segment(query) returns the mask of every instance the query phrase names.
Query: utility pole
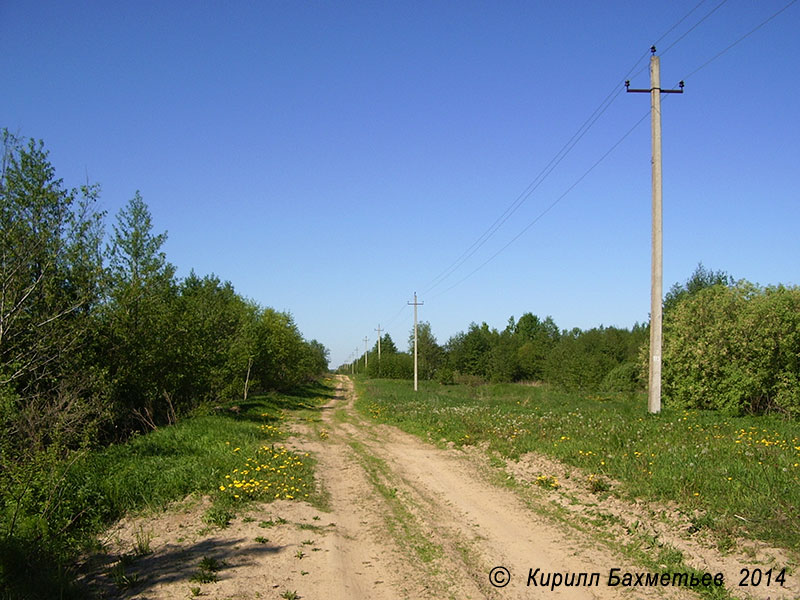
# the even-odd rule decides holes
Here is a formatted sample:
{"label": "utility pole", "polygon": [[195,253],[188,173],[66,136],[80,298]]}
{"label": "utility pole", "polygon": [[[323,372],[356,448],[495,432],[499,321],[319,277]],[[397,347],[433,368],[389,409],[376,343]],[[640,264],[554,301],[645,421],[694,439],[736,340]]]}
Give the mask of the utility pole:
{"label": "utility pole", "polygon": [[414,306],[414,392],[418,391],[418,342],[417,319],[417,307],[424,304],[424,302],[418,302],[416,292],[414,292],[414,302],[408,302],[408,304]]}
{"label": "utility pole", "polygon": [[368,342],[368,338],[366,335],[363,341],[364,341],[365,346],[365,352],[364,356],[365,360],[364,359],[365,367],[365,372],[366,372],[368,365],[368,345],[367,347]]}
{"label": "utility pole", "polygon": [[381,348],[381,332],[382,330],[379,323],[377,330],[376,328],[376,330],[378,334],[377,340],[378,362],[378,374],[380,377],[380,370]]}
{"label": "utility pole", "polygon": [[652,230],[651,253],[651,304],[649,382],[648,397],[648,411],[653,414],[659,413],[661,409],[661,378],[663,275],[663,267],[662,187],[661,118],[661,93],[683,93],[684,81],[679,82],[679,90],[663,90],[660,86],[660,58],[655,55],[656,49],[653,45],[651,51],[650,69],[651,89],[631,89],[629,80],[625,82],[627,92],[650,93],[651,97],[652,165]]}

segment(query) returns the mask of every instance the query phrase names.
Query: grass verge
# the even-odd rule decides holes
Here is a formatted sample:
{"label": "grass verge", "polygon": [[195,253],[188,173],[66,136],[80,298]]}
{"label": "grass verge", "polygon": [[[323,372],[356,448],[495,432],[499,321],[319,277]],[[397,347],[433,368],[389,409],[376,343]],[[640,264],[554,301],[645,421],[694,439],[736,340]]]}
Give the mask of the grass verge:
{"label": "grass verge", "polygon": [[798,552],[800,546],[800,423],[771,416],[763,417],[729,417],[713,411],[683,411],[666,407],[660,415],[648,415],[644,397],[580,396],[542,387],[505,384],[477,386],[445,386],[423,381],[417,394],[406,381],[357,380],[358,397],[356,408],[376,421],[394,424],[425,439],[439,443],[452,442],[458,445],[488,444],[489,449],[506,458],[517,458],[528,452],[538,452],[597,475],[623,482],[623,494],[644,499],[676,502],[683,510],[701,513],[696,525],[712,531],[720,539],[736,536],[756,538]]}
{"label": "grass verge", "polygon": [[288,434],[285,422],[291,414],[313,412],[333,396],[331,383],[308,385],[287,394],[273,393],[251,397],[246,401],[210,407],[171,426],[131,438],[128,442],[74,457],[67,463],[53,463],[19,482],[19,486],[4,490],[0,499],[0,558],[0,600],[15,598],[82,598],[84,593],[73,585],[73,565],[79,553],[92,549],[97,532],[130,511],[159,510],[192,493],[212,496],[213,504],[204,517],[209,526],[222,526],[251,500],[268,501],[277,498],[315,500],[312,457],[298,455],[279,444]]}

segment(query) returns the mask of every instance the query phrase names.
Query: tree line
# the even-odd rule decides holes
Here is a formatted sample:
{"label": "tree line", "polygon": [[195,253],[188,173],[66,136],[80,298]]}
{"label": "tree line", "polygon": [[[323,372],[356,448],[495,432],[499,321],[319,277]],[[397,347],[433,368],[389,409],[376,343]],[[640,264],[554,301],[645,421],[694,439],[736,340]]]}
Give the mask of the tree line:
{"label": "tree line", "polygon": [[[701,263],[685,282],[674,284],[664,298],[662,369],[662,392],[666,403],[687,408],[715,409],[734,414],[760,414],[775,412],[795,417],[800,415],[800,287],[779,286],[762,287],[743,280],[737,282],[727,272],[708,270]],[[589,393],[645,391],[648,377],[649,324],[636,324],[630,328],[606,327],[560,329],[551,318],[525,313],[517,320],[511,317],[503,331],[476,322],[439,345],[428,322],[418,324],[418,376],[445,384],[457,382],[513,382],[528,381],[548,383],[568,390]],[[377,356],[377,343],[368,354],[366,374],[371,377],[409,378],[413,376],[413,329],[408,352],[399,352],[388,333],[381,338],[381,361]],[[342,372],[364,372],[364,355],[353,363],[340,366]]]}
{"label": "tree line", "polygon": [[96,209],[99,187],[88,185],[68,190],[57,176],[42,142],[21,139],[4,130],[0,179],[0,444],[0,485],[9,490],[25,469],[44,455],[63,458],[76,449],[125,439],[130,434],[171,423],[205,403],[246,397],[247,393],[295,386],[327,372],[328,351],[320,342],[304,340],[290,314],[263,307],[237,294],[232,285],[213,275],[179,278],[163,250],[166,233],[154,233],[149,209],[138,192],[118,214],[107,235],[104,214]]}
{"label": "tree line", "polygon": [[[560,330],[551,317],[541,318],[531,313],[525,313],[517,320],[512,316],[503,330],[492,328],[486,323],[472,323],[467,330],[456,334],[443,344],[438,343],[428,322],[418,323],[418,377],[446,384],[457,382],[475,383],[484,382],[545,382],[576,391],[602,390],[615,391],[634,391],[639,384],[638,353],[648,330],[645,325],[636,325],[630,329],[603,326],[584,331],[579,329]],[[381,360],[377,356],[377,343],[368,354],[367,375],[371,377],[400,378],[413,378],[413,330],[409,337],[409,352],[399,352],[388,333],[381,338]],[[355,363],[339,367],[343,371],[363,372],[363,354]]]}

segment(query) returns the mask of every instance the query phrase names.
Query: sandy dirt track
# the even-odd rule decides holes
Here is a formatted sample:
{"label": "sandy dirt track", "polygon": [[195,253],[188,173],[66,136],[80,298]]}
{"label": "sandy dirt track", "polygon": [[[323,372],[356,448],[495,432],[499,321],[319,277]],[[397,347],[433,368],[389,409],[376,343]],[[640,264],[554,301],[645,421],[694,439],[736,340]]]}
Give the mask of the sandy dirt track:
{"label": "sandy dirt track", "polygon": [[[500,474],[523,481],[534,476],[529,462],[521,461],[502,471],[489,466],[484,452],[435,447],[397,429],[365,420],[354,411],[352,381],[339,375],[336,397],[322,409],[320,421],[296,423],[289,445],[316,456],[318,483],[328,496],[329,511],[322,511],[305,503],[281,501],[253,507],[224,530],[202,531],[200,517],[206,505],[195,500],[155,518],[126,519],[106,535],[109,546],[120,553],[131,546],[137,530],[153,531],[152,554],[139,558],[131,568],[142,580],[129,590],[121,590],[104,574],[115,557],[112,550],[87,578],[102,597],[149,600],[194,597],[222,599],[289,598],[338,600],[444,598],[464,599],[575,598],[698,598],[696,594],[682,587],[623,588],[606,586],[610,567],[632,572],[652,572],[613,552],[621,532],[608,528],[609,545],[602,542],[602,533],[570,526],[570,510],[596,510],[596,499],[564,502],[563,518],[553,518],[532,506],[541,490],[525,496],[518,486],[502,485]],[[530,570],[548,577],[600,573],[599,586],[543,587],[527,586]],[[189,581],[203,556],[212,556],[222,564],[216,584]],[[739,558],[701,555],[696,567],[713,572],[738,573]],[[511,578],[502,589],[490,584],[490,571],[504,566]],[[795,586],[756,598],[800,598],[800,589]],[[626,513],[633,519],[641,507],[608,505],[607,511]],[[678,539],[670,541],[692,558],[692,550]],[[508,578],[500,572],[498,582]]]}

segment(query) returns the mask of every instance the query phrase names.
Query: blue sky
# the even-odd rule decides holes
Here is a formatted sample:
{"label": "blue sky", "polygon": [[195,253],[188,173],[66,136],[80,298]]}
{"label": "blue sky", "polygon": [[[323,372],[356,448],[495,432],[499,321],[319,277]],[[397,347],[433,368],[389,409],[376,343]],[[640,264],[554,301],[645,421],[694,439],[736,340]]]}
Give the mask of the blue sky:
{"label": "blue sky", "polygon": [[[650,103],[646,94],[618,94],[580,141],[492,237],[438,286],[431,285],[523,192],[593,112],[629,75],[633,87],[648,87],[648,49],[657,39],[664,89],[686,79],[686,94],[663,97],[664,287],[687,278],[698,262],[762,284],[800,284],[797,175],[800,162],[797,56],[800,3],[796,3],[703,68],[696,70],[785,6],[790,0],[499,2],[53,2],[0,2],[1,127],[44,141],[57,172],[68,187],[90,180],[102,185],[101,207],[112,217],[139,190],[152,211],[156,231],[169,231],[165,251],[181,275],[214,273],[260,304],[291,312],[304,335],[330,347],[333,366],[344,362],[380,324],[404,349],[413,315],[405,303],[420,293],[420,319],[429,321],[440,343],[475,321],[502,328],[512,314],[552,315],[559,327],[628,326],[648,319],[650,252]],[[558,203],[494,259],[475,271],[558,199]],[[642,123],[584,178],[579,179],[642,118]]]}

